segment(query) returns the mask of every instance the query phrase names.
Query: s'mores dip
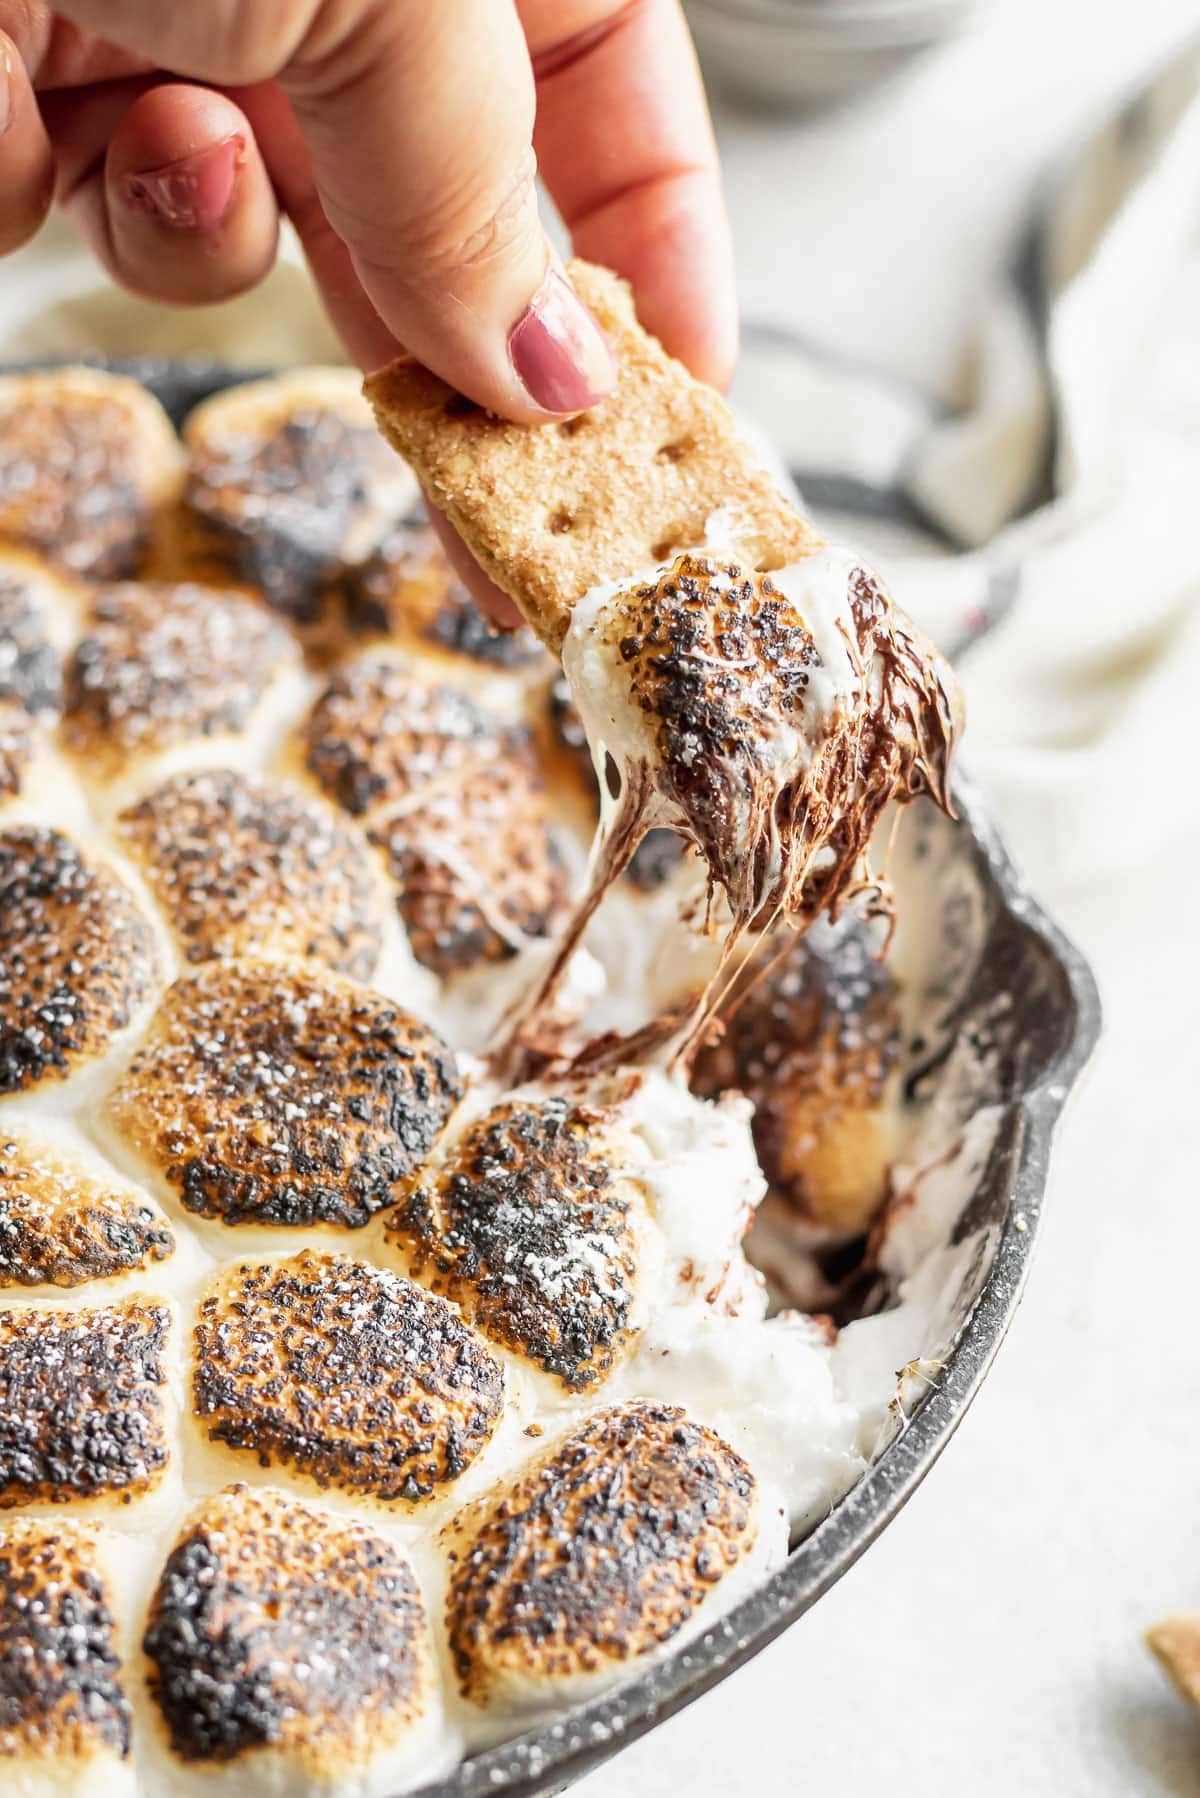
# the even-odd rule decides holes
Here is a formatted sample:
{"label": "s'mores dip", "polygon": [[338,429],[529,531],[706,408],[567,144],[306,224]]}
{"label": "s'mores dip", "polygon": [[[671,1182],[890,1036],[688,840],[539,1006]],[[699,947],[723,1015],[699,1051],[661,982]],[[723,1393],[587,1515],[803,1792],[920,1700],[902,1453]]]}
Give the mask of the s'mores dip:
{"label": "s'mores dip", "polygon": [[[727,914],[726,950],[754,925],[803,924],[861,890],[885,891],[869,865],[868,847],[884,809],[927,792],[945,809],[958,696],[951,672],[857,555],[825,544],[760,467],[720,397],[698,383],[640,327],[628,289],[608,272],[576,262],[571,278],[613,342],[620,373],[612,396],[576,419],[543,428],[509,425],[471,407],[422,367],[402,360],[368,380],[366,390],[382,427],[490,577],[514,599],[532,628],[557,653],[597,771],[602,809],[588,888],[562,938],[563,958],[652,828],[667,826],[695,846],[707,869],[710,907],[718,898]],[[550,995],[563,963],[553,963],[533,1010]],[[692,1042],[710,1012],[702,1003],[687,1037]]]}
{"label": "s'mores dip", "polygon": [[[926,792],[943,806],[959,701],[951,676],[861,558],[825,544],[742,442],[731,416],[642,330],[616,277],[576,264],[571,277],[613,341],[621,377],[610,401],[566,423],[526,430],[489,417],[410,362],[369,380],[322,368],[230,386],[174,429],[146,389],[93,369],[0,380],[0,439],[26,472],[0,492],[0,1789],[39,1798],[244,1792],[385,1798],[436,1780],[473,1753],[617,1687],[719,1624],[861,1477],[923,1326],[912,1307],[838,1326],[879,1258],[906,1154],[907,991],[885,948],[890,897],[869,845],[882,814]],[[508,636],[483,623],[420,510],[423,487],[527,620]]]}

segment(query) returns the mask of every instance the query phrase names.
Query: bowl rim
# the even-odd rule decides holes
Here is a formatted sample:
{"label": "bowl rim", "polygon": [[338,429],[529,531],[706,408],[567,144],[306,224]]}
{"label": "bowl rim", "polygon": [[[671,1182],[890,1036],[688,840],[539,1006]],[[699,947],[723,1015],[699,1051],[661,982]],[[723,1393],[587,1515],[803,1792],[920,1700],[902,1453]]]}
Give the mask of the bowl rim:
{"label": "bowl rim", "polygon": [[937,1461],[976,1395],[1019,1307],[1035,1252],[1056,1127],[1099,1039],[1102,1001],[1087,959],[1028,891],[982,801],[961,773],[952,787],[958,826],[970,836],[974,858],[1008,914],[1042,941],[1064,976],[1071,1029],[1060,1049],[1010,1103],[1006,1148],[1012,1163],[1006,1208],[989,1269],[938,1380],[885,1451],[823,1521],[791,1551],[787,1561],[710,1628],[612,1692],[504,1743],[481,1751],[447,1775],[408,1791],[403,1798],[535,1798],[560,1791],[698,1698],[751,1659],[804,1613],[847,1572],[904,1506]]}
{"label": "bowl rim", "polygon": [[820,6],[781,4],[776,0],[687,0],[688,22],[703,29],[734,28],[789,43],[794,50],[825,51],[847,55],[880,53],[925,47],[963,28],[979,0],[915,0],[912,5],[864,4],[842,13]]}

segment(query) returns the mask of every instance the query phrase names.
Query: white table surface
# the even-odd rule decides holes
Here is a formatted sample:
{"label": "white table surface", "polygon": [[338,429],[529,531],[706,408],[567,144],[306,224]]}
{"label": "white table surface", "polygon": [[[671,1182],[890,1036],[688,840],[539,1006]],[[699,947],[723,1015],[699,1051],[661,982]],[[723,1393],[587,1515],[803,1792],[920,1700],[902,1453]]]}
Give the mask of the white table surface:
{"label": "white table surface", "polygon": [[[1140,1631],[1166,1610],[1200,1607],[1200,1365],[1196,1342],[1200,1226],[1195,1149],[1200,1070],[1195,1019],[1200,990],[1190,901],[1200,869],[1197,810],[1152,865],[1090,892],[1085,868],[1070,889],[1044,895],[1098,969],[1107,1010],[1105,1042],[1060,1139],[1043,1239],[1024,1306],[977,1403],[916,1499],[836,1589],[751,1665],[580,1785],[581,1798],[677,1798],[683,1793],[830,1798],[1134,1798],[1200,1794],[1200,1718],[1174,1697],[1140,1641]],[[974,30],[856,109],[786,126],[720,109],[720,122],[746,311],[790,320],[823,339],[944,390],[1036,172],[1105,105],[1183,39],[1196,10],[1178,0],[998,0]],[[1008,820],[1019,857],[1022,821]]]}

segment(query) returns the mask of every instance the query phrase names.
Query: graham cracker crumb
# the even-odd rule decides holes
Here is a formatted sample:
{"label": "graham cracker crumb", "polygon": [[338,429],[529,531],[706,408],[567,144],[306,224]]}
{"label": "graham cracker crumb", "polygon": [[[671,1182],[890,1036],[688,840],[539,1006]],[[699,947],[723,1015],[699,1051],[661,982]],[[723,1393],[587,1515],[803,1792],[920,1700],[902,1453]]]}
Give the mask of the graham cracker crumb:
{"label": "graham cracker crumb", "polygon": [[1200,1612],[1178,1613],[1164,1619],[1147,1631],[1145,1638],[1147,1644],[1182,1697],[1200,1707]]}

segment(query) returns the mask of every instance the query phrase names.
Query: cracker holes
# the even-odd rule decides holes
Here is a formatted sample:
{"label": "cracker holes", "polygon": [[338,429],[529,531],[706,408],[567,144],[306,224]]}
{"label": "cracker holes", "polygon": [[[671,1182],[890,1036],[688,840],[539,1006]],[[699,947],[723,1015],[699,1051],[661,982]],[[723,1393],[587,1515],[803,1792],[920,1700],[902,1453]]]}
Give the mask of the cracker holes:
{"label": "cracker holes", "polygon": [[573,529],[576,523],[576,516],[568,507],[560,507],[548,515],[546,522],[547,527],[552,534],[559,535],[569,534]]}
{"label": "cracker holes", "polygon": [[560,423],[558,429],[561,435],[567,438],[573,438],[586,428],[587,421],[585,415],[578,415]]}
{"label": "cracker holes", "polygon": [[694,438],[686,437],[681,439],[671,440],[661,445],[656,452],[657,459],[672,464],[682,462],[695,448]]}

